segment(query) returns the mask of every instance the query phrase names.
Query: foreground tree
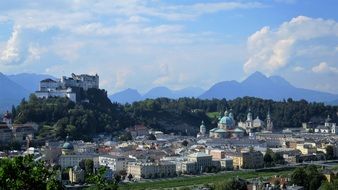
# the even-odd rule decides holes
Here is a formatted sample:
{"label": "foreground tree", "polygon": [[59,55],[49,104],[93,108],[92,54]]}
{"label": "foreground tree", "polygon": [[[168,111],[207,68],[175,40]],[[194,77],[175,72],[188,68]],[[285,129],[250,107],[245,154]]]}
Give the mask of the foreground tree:
{"label": "foreground tree", "polygon": [[214,185],[214,189],[217,190],[247,190],[247,188],[246,181],[238,178],[233,178],[228,181],[224,182],[222,182],[218,183]]}
{"label": "foreground tree", "polygon": [[317,166],[311,165],[304,168],[299,168],[295,169],[293,173],[291,175],[291,180],[292,184],[303,186],[305,190],[317,190],[325,180],[325,176],[318,171],[316,167]]}
{"label": "foreground tree", "polygon": [[95,184],[94,185],[86,189],[91,190],[117,190],[118,188],[118,182],[116,181],[109,181],[104,177],[107,169],[104,167],[100,167],[96,173],[89,176],[87,182],[93,184]]}
{"label": "foreground tree", "polygon": [[327,160],[328,160],[334,159],[334,150],[332,145],[328,145],[326,148],[326,155],[325,155]]}
{"label": "foreground tree", "polygon": [[0,189],[8,189],[19,190],[24,189],[28,190],[35,189],[60,189],[61,187],[59,182],[55,178],[54,171],[45,167],[44,163],[39,161],[34,161],[32,155],[27,156],[23,157],[8,158],[0,159]]}
{"label": "foreground tree", "polygon": [[338,179],[335,179],[333,182],[329,183],[330,182],[325,182],[320,188],[320,190],[337,190],[338,188]]}

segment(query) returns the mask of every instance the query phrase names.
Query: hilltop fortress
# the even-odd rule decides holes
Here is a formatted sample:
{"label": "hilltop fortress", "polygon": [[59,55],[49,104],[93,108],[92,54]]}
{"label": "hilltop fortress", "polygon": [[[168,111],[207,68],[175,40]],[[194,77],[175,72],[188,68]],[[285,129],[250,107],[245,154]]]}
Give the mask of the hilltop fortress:
{"label": "hilltop fortress", "polygon": [[96,73],[96,75],[89,75],[85,74],[77,75],[73,73],[72,73],[71,77],[69,77],[63,76],[61,79],[55,80],[49,78],[44,80],[40,81],[40,85],[39,90],[35,92],[35,94],[38,98],[59,97],[66,97],[75,102],[76,102],[77,98],[76,100],[77,95],[74,89],[76,88],[78,89],[82,89],[85,91],[92,88],[99,89],[99,77]]}

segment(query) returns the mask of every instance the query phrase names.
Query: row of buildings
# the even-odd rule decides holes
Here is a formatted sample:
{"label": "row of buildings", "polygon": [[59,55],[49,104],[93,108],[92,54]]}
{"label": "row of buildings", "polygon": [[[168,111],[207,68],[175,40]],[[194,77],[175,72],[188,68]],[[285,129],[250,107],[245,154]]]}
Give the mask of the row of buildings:
{"label": "row of buildings", "polygon": [[38,128],[38,125],[35,123],[17,124],[13,124],[12,121],[10,113],[6,112],[4,116],[2,122],[0,122],[0,144],[8,144],[11,142],[18,142],[20,143],[30,141],[34,138],[34,135]]}
{"label": "row of buildings", "polygon": [[245,169],[254,168],[260,168],[264,166],[262,153],[257,151],[227,152],[217,149],[204,152],[197,152],[186,155],[188,156],[170,157],[165,156],[160,159],[151,161],[144,159],[133,158],[132,156],[127,157],[119,155],[105,154],[100,154],[96,152],[90,151],[80,153],[76,151],[73,145],[70,141],[66,140],[61,149],[61,154],[58,158],[57,162],[63,169],[71,167],[78,166],[81,160],[88,159],[93,160],[95,169],[101,166],[108,167],[112,172],[117,173],[124,171],[132,176],[136,179],[166,177],[173,177],[182,174],[199,174],[212,169],[219,170],[229,170],[247,168]]}

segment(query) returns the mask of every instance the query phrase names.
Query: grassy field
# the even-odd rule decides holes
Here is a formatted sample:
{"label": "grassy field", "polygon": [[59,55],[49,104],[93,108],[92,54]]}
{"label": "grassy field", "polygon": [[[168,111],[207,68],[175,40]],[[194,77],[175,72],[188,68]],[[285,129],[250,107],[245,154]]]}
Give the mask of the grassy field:
{"label": "grassy field", "polygon": [[196,186],[206,184],[214,183],[227,180],[233,177],[238,177],[246,179],[275,176],[276,175],[285,176],[291,173],[293,169],[285,169],[281,171],[280,170],[276,171],[266,171],[252,172],[254,171],[246,172],[241,171],[237,172],[232,172],[219,174],[206,176],[190,176],[192,177],[186,176],[181,178],[161,180],[163,181],[158,180],[151,182],[141,182],[121,185],[119,190],[132,190],[159,189],[172,188],[190,186]]}
{"label": "grassy field", "polygon": [[219,112],[208,112],[207,115],[210,119],[214,119],[216,116],[216,118],[219,117]]}

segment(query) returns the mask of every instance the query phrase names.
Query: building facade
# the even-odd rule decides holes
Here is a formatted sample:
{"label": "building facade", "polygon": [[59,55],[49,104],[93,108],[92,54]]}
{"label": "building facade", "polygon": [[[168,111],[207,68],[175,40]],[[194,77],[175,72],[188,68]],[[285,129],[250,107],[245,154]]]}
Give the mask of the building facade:
{"label": "building facade", "polygon": [[113,172],[121,172],[119,171],[125,170],[125,172],[128,168],[128,161],[127,159],[123,157],[119,157],[108,155],[101,155],[103,156],[99,156],[99,165],[102,166],[106,166],[110,168]]}
{"label": "building facade", "polygon": [[261,152],[257,151],[250,151],[248,152],[234,153],[228,156],[231,157],[233,160],[233,165],[235,169],[241,169],[239,168],[248,169],[253,169],[262,168],[264,165],[263,155]]}
{"label": "building facade", "polygon": [[134,178],[138,179],[145,178],[152,178],[167,177],[171,177],[176,175],[176,166],[175,164],[170,162],[150,163],[134,162],[130,162],[128,165],[127,173],[131,174]]}

